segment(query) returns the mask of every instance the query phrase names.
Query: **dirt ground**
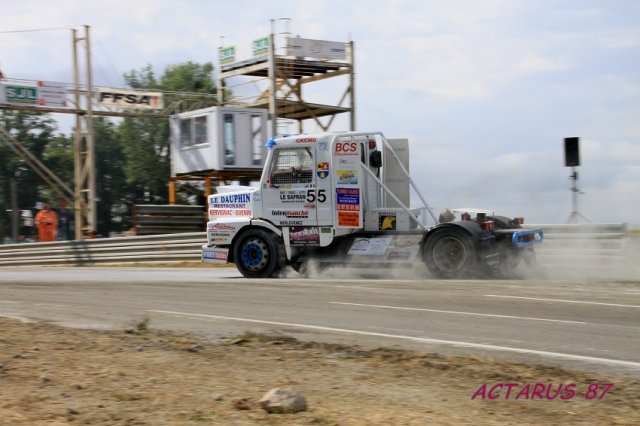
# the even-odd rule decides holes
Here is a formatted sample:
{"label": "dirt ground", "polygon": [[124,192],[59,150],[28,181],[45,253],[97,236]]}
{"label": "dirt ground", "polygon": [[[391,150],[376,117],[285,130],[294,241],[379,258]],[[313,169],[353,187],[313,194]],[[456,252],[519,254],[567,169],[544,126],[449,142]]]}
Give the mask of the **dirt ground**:
{"label": "dirt ground", "polygon": [[[70,424],[111,425],[281,425],[339,425],[516,424],[640,424],[640,382],[627,378],[602,377],[588,373],[567,371],[558,368],[385,349],[373,349],[304,342],[281,336],[244,335],[213,342],[197,336],[158,332],[143,319],[126,331],[102,331],[69,329],[43,323],[26,323],[0,317],[0,425],[47,425]],[[308,411],[293,414],[267,414],[256,402],[272,387],[292,388],[304,393],[308,403]],[[575,397],[565,399],[543,400],[513,397],[528,383],[575,385]],[[503,393],[493,400],[472,397],[484,383],[490,387],[499,383],[519,383],[508,400]],[[616,384],[602,399],[585,399],[588,386],[594,382]]]}

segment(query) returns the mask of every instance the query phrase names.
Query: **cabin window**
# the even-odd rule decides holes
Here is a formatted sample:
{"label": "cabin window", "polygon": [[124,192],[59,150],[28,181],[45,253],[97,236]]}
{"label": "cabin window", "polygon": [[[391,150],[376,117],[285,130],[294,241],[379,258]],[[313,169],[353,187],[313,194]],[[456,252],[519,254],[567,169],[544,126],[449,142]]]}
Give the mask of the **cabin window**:
{"label": "cabin window", "polygon": [[187,147],[192,145],[191,130],[191,119],[181,119],[180,122],[180,145],[183,147]]}
{"label": "cabin window", "polygon": [[234,118],[233,114],[223,114],[223,129],[224,151],[224,165],[235,165],[236,161],[236,144],[235,133]]}

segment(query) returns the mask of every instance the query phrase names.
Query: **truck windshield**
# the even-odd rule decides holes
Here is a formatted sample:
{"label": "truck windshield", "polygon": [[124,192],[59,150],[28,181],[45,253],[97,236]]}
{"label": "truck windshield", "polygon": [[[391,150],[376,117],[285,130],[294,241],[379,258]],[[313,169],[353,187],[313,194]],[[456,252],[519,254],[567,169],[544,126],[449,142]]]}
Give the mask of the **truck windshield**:
{"label": "truck windshield", "polygon": [[271,175],[271,184],[276,185],[302,183],[311,183],[313,180],[313,157],[311,148],[286,148],[280,149],[275,152],[274,160],[272,164]]}

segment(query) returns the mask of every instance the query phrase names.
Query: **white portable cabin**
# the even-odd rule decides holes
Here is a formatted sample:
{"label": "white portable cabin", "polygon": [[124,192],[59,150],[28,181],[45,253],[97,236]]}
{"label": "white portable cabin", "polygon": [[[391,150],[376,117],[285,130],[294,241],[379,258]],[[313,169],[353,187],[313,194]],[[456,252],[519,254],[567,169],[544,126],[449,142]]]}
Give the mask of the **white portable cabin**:
{"label": "white portable cabin", "polygon": [[267,110],[261,109],[224,107],[211,107],[170,116],[171,150],[171,172],[172,176],[208,171],[226,171],[256,169],[262,169],[268,150],[264,146],[268,140]]}

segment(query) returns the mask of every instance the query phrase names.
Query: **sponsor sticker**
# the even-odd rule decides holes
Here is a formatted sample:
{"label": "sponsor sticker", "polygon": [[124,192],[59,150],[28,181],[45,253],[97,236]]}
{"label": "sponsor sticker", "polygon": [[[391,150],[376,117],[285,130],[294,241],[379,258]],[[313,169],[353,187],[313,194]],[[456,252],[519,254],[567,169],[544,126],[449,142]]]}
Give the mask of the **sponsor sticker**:
{"label": "sponsor sticker", "polygon": [[291,226],[302,225],[302,220],[282,220],[278,223],[282,226]]}
{"label": "sponsor sticker", "polygon": [[337,183],[343,185],[347,185],[358,184],[358,179],[357,170],[338,170],[336,171],[338,179]]}
{"label": "sponsor sticker", "polygon": [[314,143],[318,140],[315,138],[305,137],[303,138],[298,138],[296,139],[296,143]]}
{"label": "sponsor sticker", "polygon": [[308,218],[309,212],[310,211],[304,210],[293,210],[289,211],[281,210],[272,210],[272,215],[275,216],[284,216],[288,218]]}
{"label": "sponsor sticker", "polygon": [[320,179],[325,179],[329,174],[329,162],[318,162],[317,165],[316,171],[317,175]]}
{"label": "sponsor sticker", "polygon": [[209,241],[210,241],[211,244],[222,244],[229,241],[229,237],[211,236]]}
{"label": "sponsor sticker", "polygon": [[204,249],[202,253],[202,261],[227,261],[228,257],[228,249]]}
{"label": "sponsor sticker", "polygon": [[329,151],[329,140],[326,138],[322,138],[318,141],[317,145],[320,151],[325,151],[323,152]]}
{"label": "sponsor sticker", "polygon": [[280,201],[284,203],[303,203],[307,202],[307,196],[306,191],[280,191],[279,196]]}
{"label": "sponsor sticker", "polygon": [[253,213],[250,207],[251,195],[247,193],[240,194],[229,194],[227,195],[223,194],[213,195],[209,197],[209,216],[231,216],[252,217]]}
{"label": "sponsor sticker", "polygon": [[334,155],[359,155],[359,143],[351,141],[352,142],[341,142],[339,141],[334,144]]}
{"label": "sponsor sticker", "polygon": [[346,188],[336,188],[336,210],[341,211],[360,211],[359,189],[355,188],[354,189]]}
{"label": "sponsor sticker", "polygon": [[379,230],[396,230],[396,222],[397,218],[395,214],[391,215],[387,214],[379,214],[378,222],[379,224]]}
{"label": "sponsor sticker", "polygon": [[348,254],[365,255],[384,255],[388,248],[391,241],[391,236],[383,236],[385,237],[371,238],[360,238],[356,239],[350,248]]}
{"label": "sponsor sticker", "polygon": [[210,223],[208,227],[209,230],[224,231],[235,231],[236,229],[235,227],[224,223],[218,223],[212,224]]}
{"label": "sponsor sticker", "polygon": [[295,246],[316,245],[320,245],[320,233],[318,227],[291,227],[289,230],[289,237],[290,245]]}
{"label": "sponsor sticker", "polygon": [[244,209],[235,209],[213,208],[209,208],[209,216],[239,216],[252,217],[252,211]]}
{"label": "sponsor sticker", "polygon": [[210,197],[210,204],[222,204],[229,205],[246,204],[250,202],[250,194],[246,193],[241,194],[221,195],[215,195]]}
{"label": "sponsor sticker", "polygon": [[360,225],[360,216],[358,211],[338,211],[338,226],[345,227],[349,227],[358,228]]}

